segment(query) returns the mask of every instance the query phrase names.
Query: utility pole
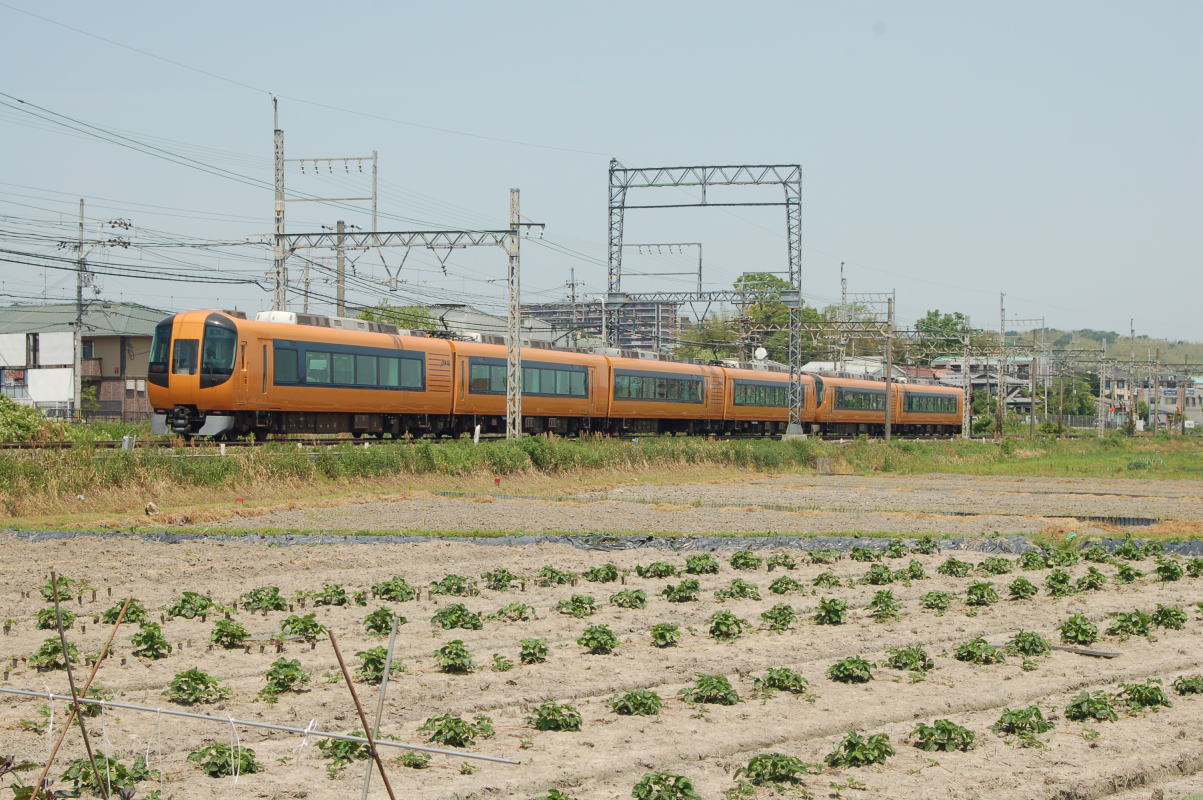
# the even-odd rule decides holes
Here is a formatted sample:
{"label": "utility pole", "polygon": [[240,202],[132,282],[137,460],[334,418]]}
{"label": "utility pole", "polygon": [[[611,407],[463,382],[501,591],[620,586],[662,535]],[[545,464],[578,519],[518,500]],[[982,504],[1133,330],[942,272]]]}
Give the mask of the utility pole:
{"label": "utility pole", "polygon": [[1064,434],[1064,396],[1065,366],[1064,361],[1060,361],[1058,365],[1059,387],[1059,406],[1057,430],[1059,435]]}
{"label": "utility pole", "polygon": [[[840,268],[841,303],[840,304],[839,321],[844,322],[848,321],[847,294],[847,280],[845,274],[845,262],[841,261]],[[839,347],[839,365],[837,371],[842,374],[844,372],[848,346],[848,336],[841,326],[841,337]]]}
{"label": "utility pole", "polygon": [[510,232],[506,246],[508,258],[507,284],[508,292],[507,339],[506,430],[506,439],[519,438],[522,434],[522,397],[520,279],[520,231],[519,188],[510,188]]}
{"label": "utility pole", "polygon": [[1038,331],[1034,329],[1032,335],[1032,354],[1029,364],[1030,393],[1029,414],[1029,438],[1035,438],[1036,427],[1035,420],[1035,404],[1037,384],[1037,366],[1038,362],[1037,353],[1037,337]]}
{"label": "utility pole", "polygon": [[1157,433],[1159,420],[1160,390],[1160,348],[1156,348],[1155,353],[1155,357],[1150,367],[1151,387],[1150,407],[1151,411],[1151,427],[1153,435]]}
{"label": "utility pole", "polygon": [[336,226],[336,316],[344,317],[346,313],[345,292],[346,283],[345,278],[345,232],[346,226],[344,220],[338,220]]}
{"label": "utility pole", "polygon": [[998,369],[998,407],[996,425],[996,435],[1001,439],[1004,435],[1006,408],[1006,400],[1007,390],[1005,386],[1006,360],[1005,302],[1005,294],[1000,292],[1000,349],[997,361]]}
{"label": "utility pole", "polygon": [[72,412],[73,418],[80,419],[82,411],[82,342],[83,320],[83,292],[86,279],[86,254],[84,248],[85,202],[82,197],[79,206],[78,241],[75,332],[73,345],[74,353],[73,376]]}
{"label": "utility pole", "polygon": [[1127,378],[1129,415],[1129,428],[1135,432],[1136,408],[1135,377],[1135,343],[1134,318],[1130,318],[1129,374]]}
{"label": "utility pole", "polygon": [[273,280],[274,285],[273,296],[273,310],[285,310],[287,302],[287,285],[286,254],[281,237],[285,234],[285,212],[284,189],[285,170],[284,151],[284,135],[279,123],[278,98],[273,95],[274,141],[274,195]]}
{"label": "utility pole", "polygon": [[886,400],[884,420],[884,437],[886,442],[891,441],[893,411],[892,407],[893,367],[893,356],[892,343],[895,325],[894,318],[894,308],[895,298],[892,291],[888,298],[887,315],[887,327],[884,354]]}
{"label": "utility pole", "polygon": [[963,381],[965,397],[963,404],[962,419],[962,439],[971,439],[971,426],[973,399],[973,390],[969,367],[969,355],[971,340],[970,330],[963,331],[962,344],[961,373],[963,377]]}
{"label": "utility pole", "polygon": [[1097,435],[1101,438],[1105,436],[1106,432],[1106,417],[1108,409],[1105,390],[1107,374],[1106,373],[1106,348],[1107,350],[1106,338],[1101,341],[1101,353],[1100,364],[1098,373],[1099,385],[1098,410]]}

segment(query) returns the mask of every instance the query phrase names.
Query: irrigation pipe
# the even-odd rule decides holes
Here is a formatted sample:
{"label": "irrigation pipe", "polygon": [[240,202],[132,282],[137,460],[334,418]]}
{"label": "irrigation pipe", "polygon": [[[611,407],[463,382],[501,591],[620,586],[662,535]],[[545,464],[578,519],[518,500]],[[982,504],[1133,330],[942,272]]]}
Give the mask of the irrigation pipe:
{"label": "irrigation pipe", "polygon": [[[233,724],[237,725],[367,744],[370,740],[360,736],[341,734],[313,729],[299,728],[231,718],[214,716],[112,701],[104,701],[80,696],[77,701],[82,704],[91,704],[111,708],[147,712],[219,723],[225,725]],[[522,762],[505,758],[410,744],[381,739],[372,739],[375,745],[491,762],[517,765]],[[51,700],[72,700],[70,696],[46,692],[0,687],[0,693]]]}

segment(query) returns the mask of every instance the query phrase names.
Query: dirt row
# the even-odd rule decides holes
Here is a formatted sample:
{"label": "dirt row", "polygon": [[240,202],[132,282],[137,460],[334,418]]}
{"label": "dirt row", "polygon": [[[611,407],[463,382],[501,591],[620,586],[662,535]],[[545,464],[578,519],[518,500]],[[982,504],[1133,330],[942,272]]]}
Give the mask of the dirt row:
{"label": "dirt row", "polygon": [[[383,731],[404,741],[424,742],[417,728],[429,716],[489,714],[497,737],[479,741],[473,751],[520,759],[522,767],[482,764],[472,774],[461,774],[459,759],[436,758],[425,772],[392,766],[389,773],[400,795],[413,798],[536,797],[556,785],[578,799],[623,797],[647,770],[670,769],[695,779],[703,798],[717,798],[733,784],[732,772],[756,753],[772,749],[818,763],[848,729],[888,733],[899,753],[883,767],[837,770],[805,779],[813,790],[854,779],[892,798],[949,797],[1045,798],[1106,797],[1132,783],[1198,779],[1189,757],[1203,748],[1203,697],[1173,698],[1175,706],[1112,723],[1070,724],[1059,712],[1075,692],[1153,677],[1165,680],[1203,670],[1203,621],[1194,614],[1183,631],[1157,631],[1157,639],[1102,640],[1098,646],[1123,653],[1107,661],[1057,651],[1026,672],[1015,657],[1000,665],[972,666],[950,658],[955,645],[977,635],[1002,642],[1022,627],[1056,640],[1055,625],[1077,612],[1106,627],[1107,612],[1203,602],[1203,581],[1110,583],[1100,591],[969,609],[963,599],[970,580],[989,580],[1001,591],[1018,573],[1042,585],[1046,570],[960,579],[935,573],[945,556],[915,556],[930,578],[887,587],[845,583],[865,574],[868,565],[844,559],[830,565],[805,564],[792,571],[736,571],[720,553],[721,573],[699,577],[702,598],[697,603],[668,603],[658,592],[672,580],[626,576],[625,582],[541,587],[530,579],[544,564],[578,572],[610,560],[624,570],[659,559],[682,566],[684,556],[656,551],[586,553],[561,545],[516,548],[445,543],[275,547],[234,542],[197,542],[173,545],[82,538],[41,543],[6,540],[0,550],[0,614],[19,623],[0,643],[9,673],[6,685],[65,690],[64,674],[11,667],[10,657],[29,654],[49,635],[31,624],[42,603],[36,590],[49,567],[97,586],[98,600],[73,605],[88,631],[70,634],[84,652],[97,648],[108,630],[90,619],[123,595],[134,594],[156,615],[185,589],[210,593],[221,603],[259,585],[278,585],[285,596],[339,582],[351,591],[400,573],[418,587],[451,573],[472,576],[503,566],[527,578],[525,589],[464,598],[430,597],[391,606],[408,618],[397,641],[397,656],[407,671],[390,684]],[[279,654],[207,648],[212,621],[167,619],[162,627],[176,649],[166,660],[144,661],[131,656],[127,630],[98,682],[122,701],[170,706],[161,693],[176,672],[195,666],[220,678],[232,691],[231,699],[203,709],[212,714],[338,731],[354,730],[357,720],[328,644],[287,643],[285,656],[299,659],[312,680],[309,692],[285,696],[274,706],[255,699],[265,669]],[[173,798],[201,798],[227,792],[269,797],[336,798],[359,791],[362,763],[329,780],[321,754],[298,737],[239,729],[239,741],[254,748],[265,771],[240,777],[238,787],[206,777],[184,761],[188,752],[209,740],[231,742],[231,728],[114,710],[94,721],[103,749],[125,760],[149,750]],[[823,675],[833,661],[855,654],[880,663],[890,647],[924,646],[937,662],[925,681],[882,666],[868,685],[835,684]],[[988,730],[1003,709],[1037,701],[1058,723],[1045,748],[1020,748]],[[803,617],[795,629],[781,634],[756,629],[730,644],[706,636],[709,615],[724,608],[758,627],[760,612],[783,601]],[[950,718],[978,733],[979,748],[968,753],[928,754],[904,743],[916,720]],[[534,606],[536,619],[517,623],[486,621],[482,629],[443,631],[429,624],[432,613],[454,601],[484,613],[515,601]],[[35,760],[46,751],[45,737],[19,729],[18,720],[37,718],[38,700],[0,700],[0,736],[14,753]],[[384,641],[365,635],[360,620],[380,602],[366,606],[302,608],[333,628],[347,657]],[[674,698],[700,672],[727,675],[745,703],[694,708]],[[575,704],[585,721],[578,733],[536,732],[524,723],[533,706],[548,699]],[[794,669],[810,681],[813,702],[782,693],[766,700],[752,698],[753,677],[780,665]],[[606,704],[611,695],[634,688],[655,689],[666,701],[658,717],[619,717]],[[487,668],[494,652],[516,661],[519,638],[546,637],[552,653],[548,662],[495,673]],[[438,673],[431,653],[451,639],[462,639],[482,669],[467,675]],[[586,625],[609,625],[623,642],[613,656],[587,655],[575,641]],[[864,607],[880,588],[891,588],[904,607],[900,621],[875,624]],[[848,600],[848,624],[817,627],[809,619],[822,596]],[[677,622],[685,633],[678,647],[657,650],[648,642],[647,627],[661,621]],[[713,593],[738,576],[760,587],[761,599],[716,602]],[[574,593],[596,597],[601,610],[583,620],[553,610]],[[257,637],[273,634],[286,613],[235,615]],[[943,617],[920,607],[918,598],[932,590],[952,591],[959,599]],[[614,608],[608,595],[623,588],[644,590],[650,598],[644,610]],[[805,591],[778,596],[767,589],[783,573],[806,585]],[[829,569],[845,584],[815,593],[810,580]],[[81,754],[77,737],[70,738],[65,759]],[[376,687],[360,685],[360,697],[373,699]],[[886,562],[897,570],[910,557]]]}

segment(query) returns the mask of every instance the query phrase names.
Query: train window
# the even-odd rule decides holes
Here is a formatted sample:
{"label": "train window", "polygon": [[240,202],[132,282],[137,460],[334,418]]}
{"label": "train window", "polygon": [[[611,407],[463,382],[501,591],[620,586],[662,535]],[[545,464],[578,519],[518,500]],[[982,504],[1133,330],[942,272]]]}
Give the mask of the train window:
{"label": "train window", "polygon": [[306,351],[306,383],[314,383],[327,384],[331,382],[330,361],[330,354],[321,352]]}
{"label": "train window", "polygon": [[156,325],[150,353],[148,372],[162,374],[167,372],[173,318]]}
{"label": "train window", "polygon": [[411,389],[421,389],[423,386],[423,371],[424,361],[411,358],[399,359],[400,365],[401,387]]}
{"label": "train window", "polygon": [[569,372],[570,384],[569,394],[582,397],[586,395],[586,374],[583,372],[575,371],[570,373]]}
{"label": "train window", "polygon": [[354,356],[346,353],[333,353],[331,356],[331,379],[333,384],[350,385],[355,384],[354,361]]}
{"label": "train window", "polygon": [[377,385],[377,357],[357,355],[355,358],[355,383],[359,385],[373,386]]}
{"label": "train window", "polygon": [[929,394],[906,393],[905,397],[904,406],[905,411],[919,413],[956,413],[957,403],[956,396]]}
{"label": "train window", "polygon": [[694,377],[673,377],[661,375],[638,374],[626,374],[616,373],[614,384],[614,398],[618,400],[652,400],[676,402],[702,403],[702,379]]}
{"label": "train window", "polygon": [[237,335],[234,331],[206,323],[204,335],[201,364],[201,371],[207,375],[220,376],[229,376],[233,371],[237,345]]}
{"label": "train window", "polygon": [[274,349],[274,382],[278,384],[285,383],[298,383],[298,354],[296,350],[277,346]]}
{"label": "train window", "polygon": [[559,395],[567,395],[571,394],[570,381],[570,377],[572,373],[562,370],[553,371],[555,378],[555,392]]}
{"label": "train window", "polygon": [[788,383],[767,383],[736,380],[734,385],[733,398],[733,405],[772,407],[788,407],[789,403]]}
{"label": "train window", "polygon": [[378,362],[379,376],[379,383],[383,386],[393,388],[400,386],[399,359],[388,357],[381,357]]}
{"label": "train window", "polygon": [[199,342],[195,339],[175,339],[172,364],[172,373],[177,374],[197,374],[197,359]]}
{"label": "train window", "polygon": [[871,411],[885,411],[885,395],[884,390],[861,390],[838,388],[836,396],[836,408],[844,410]]}

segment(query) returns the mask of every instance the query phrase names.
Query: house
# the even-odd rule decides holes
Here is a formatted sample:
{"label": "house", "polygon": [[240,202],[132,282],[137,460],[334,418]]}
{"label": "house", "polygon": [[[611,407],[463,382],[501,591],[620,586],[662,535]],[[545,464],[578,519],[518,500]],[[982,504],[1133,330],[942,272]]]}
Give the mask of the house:
{"label": "house", "polygon": [[[802,373],[817,373],[848,378],[884,380],[885,369],[882,357],[859,356],[849,357],[841,361],[815,361],[809,362],[801,367]],[[905,383],[910,380],[904,368],[895,363],[891,371],[895,382]]]}
{"label": "house", "polygon": [[[84,415],[93,419],[136,421],[148,418],[151,411],[146,394],[147,363],[155,325],[171,313],[133,303],[93,301],[86,304],[82,318],[81,347],[81,383],[89,395],[88,387],[94,386],[96,406],[84,409]],[[53,416],[74,417],[74,346],[76,331],[76,305],[63,304],[0,306],[0,393],[19,402],[32,405]]]}

